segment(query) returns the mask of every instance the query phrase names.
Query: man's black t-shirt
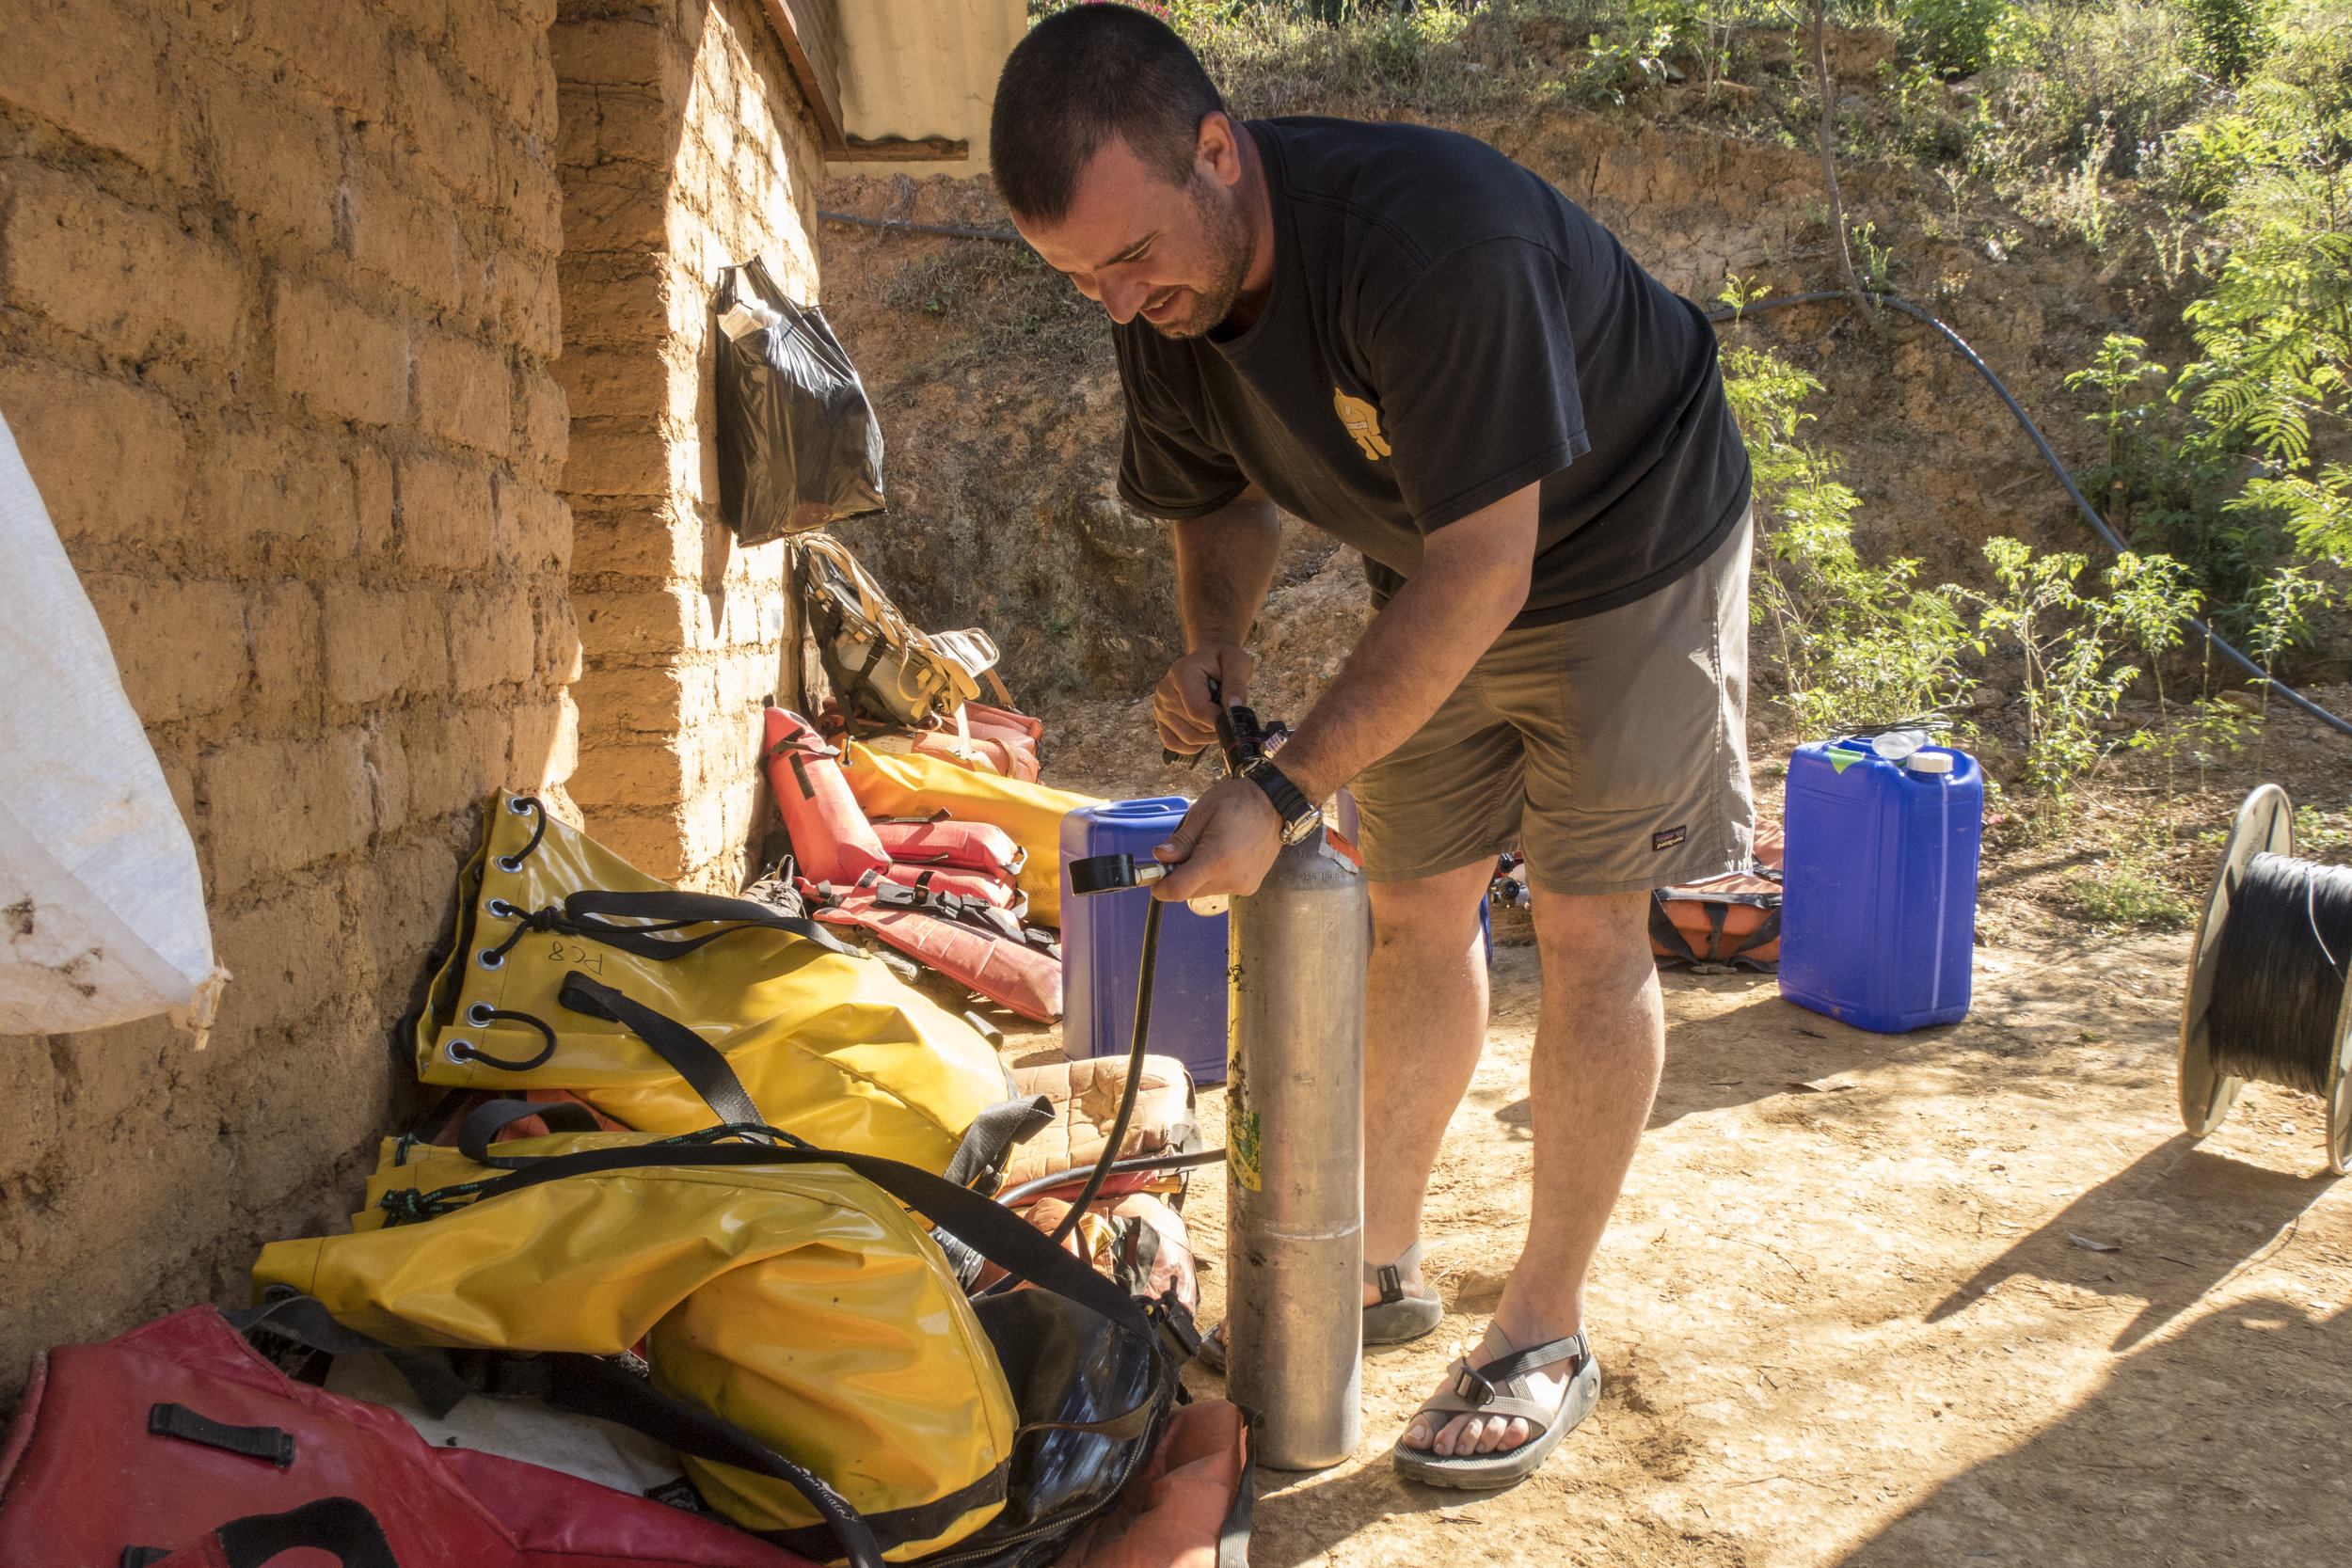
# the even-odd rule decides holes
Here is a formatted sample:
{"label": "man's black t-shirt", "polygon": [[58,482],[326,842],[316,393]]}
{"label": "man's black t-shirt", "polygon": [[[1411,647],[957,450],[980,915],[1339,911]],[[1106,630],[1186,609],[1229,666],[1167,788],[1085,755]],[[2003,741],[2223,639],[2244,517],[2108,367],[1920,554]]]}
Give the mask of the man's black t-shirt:
{"label": "man's black t-shirt", "polygon": [[1138,317],[1114,331],[1128,413],[1120,491],[1137,511],[1171,520],[1206,515],[1255,482],[1282,507],[1359,548],[1382,604],[1418,567],[1425,535],[1540,480],[1540,527],[1530,597],[1515,626],[1545,625],[1600,612],[1646,595],[1700,564],[1728,536],[1749,499],[1749,463],[1721,388],[1715,337],[1700,309],[1650,278],[1603,227],[1534,175],[1474,138],[1422,127],[1305,117],[1249,122],[1266,171],[1275,225],[1275,275],[1267,306],[1248,330],[1171,341]]}

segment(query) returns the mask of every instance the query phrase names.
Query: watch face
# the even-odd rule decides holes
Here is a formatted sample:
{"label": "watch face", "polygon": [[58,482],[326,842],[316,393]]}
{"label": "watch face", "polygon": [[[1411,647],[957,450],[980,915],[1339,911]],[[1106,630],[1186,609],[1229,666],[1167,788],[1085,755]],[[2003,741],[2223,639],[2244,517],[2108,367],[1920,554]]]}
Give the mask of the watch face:
{"label": "watch face", "polygon": [[1322,813],[1316,809],[1294,822],[1284,823],[1281,834],[1282,841],[1286,846],[1297,844],[1322,826]]}

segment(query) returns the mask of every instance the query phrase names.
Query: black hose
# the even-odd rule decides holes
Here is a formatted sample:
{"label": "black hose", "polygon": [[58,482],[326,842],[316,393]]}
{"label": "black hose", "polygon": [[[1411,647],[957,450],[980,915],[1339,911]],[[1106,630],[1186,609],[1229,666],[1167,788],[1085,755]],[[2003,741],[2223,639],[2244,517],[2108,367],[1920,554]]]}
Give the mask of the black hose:
{"label": "black hose", "polygon": [[[1140,1156],[1115,1162],[1108,1168],[1111,1175],[1180,1169],[1219,1163],[1226,1158],[1226,1150],[1221,1148],[1192,1152]],[[1068,1184],[1076,1178],[1076,1170],[1067,1170],[1030,1180],[996,1196],[1000,1205],[1014,1206],[1025,1199]]]}
{"label": "black hose", "polygon": [[[1915,304],[1885,291],[1865,290],[1866,295],[1932,325],[1972,365],[1997,394],[2034,444],[2079,511],[2101,539],[2120,554],[2130,547],[2116,535],[2082,494],[2046,437],[1994,372],[1951,327]],[[2190,630],[2303,710],[2344,734],[2352,736],[2352,722],[2332,714],[2275,677],[2213,631],[2209,625],[2193,615],[2181,618]],[[1712,322],[1736,321],[1758,311],[1824,301],[1849,301],[1852,296],[1843,290],[1817,292],[1710,311],[1707,318]]]}
{"label": "black hose", "polygon": [[1118,1160],[1137,1099],[1149,1031],[1162,901],[1152,896],[1149,902],[1143,934],[1137,998],[1127,1072],[1119,1108],[1104,1148],[1082,1192],[1049,1239],[1057,1246],[1078,1226]]}

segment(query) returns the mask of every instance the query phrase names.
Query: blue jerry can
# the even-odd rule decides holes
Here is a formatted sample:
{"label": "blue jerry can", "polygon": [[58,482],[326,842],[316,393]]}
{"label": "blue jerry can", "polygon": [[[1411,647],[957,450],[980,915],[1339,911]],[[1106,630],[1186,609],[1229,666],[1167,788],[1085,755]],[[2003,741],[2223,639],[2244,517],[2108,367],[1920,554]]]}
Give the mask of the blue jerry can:
{"label": "blue jerry can", "polygon": [[[1190,803],[1176,796],[1114,802],[1067,814],[1060,828],[1065,1053],[1071,1057],[1125,1056],[1130,1052],[1148,890],[1129,890],[1079,897],[1071,893],[1067,864],[1075,858],[1124,852],[1143,861],[1174,832]],[[1201,917],[1178,901],[1163,910],[1148,1051],[1181,1060],[1200,1085],[1222,1084],[1228,1076],[1228,916]]]}
{"label": "blue jerry can", "polygon": [[1786,999],[1862,1029],[1892,1034],[1960,1020],[1969,1011],[1983,801],[1982,773],[1973,757],[1944,748],[1927,746],[1899,763],[1876,756],[1866,739],[1804,744],[1791,756],[1785,795],[1786,854],[1779,987]]}

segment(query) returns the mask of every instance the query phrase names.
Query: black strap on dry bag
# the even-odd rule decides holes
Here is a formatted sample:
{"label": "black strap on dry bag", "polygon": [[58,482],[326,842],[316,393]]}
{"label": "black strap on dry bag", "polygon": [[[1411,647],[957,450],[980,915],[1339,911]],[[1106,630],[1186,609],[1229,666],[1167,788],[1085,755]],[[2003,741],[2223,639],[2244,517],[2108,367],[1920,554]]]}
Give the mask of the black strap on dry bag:
{"label": "black strap on dry bag", "polygon": [[564,1007],[623,1025],[658,1053],[709,1106],[721,1123],[758,1127],[765,1119],[723,1053],[686,1026],[578,971],[568,973],[557,998]]}

